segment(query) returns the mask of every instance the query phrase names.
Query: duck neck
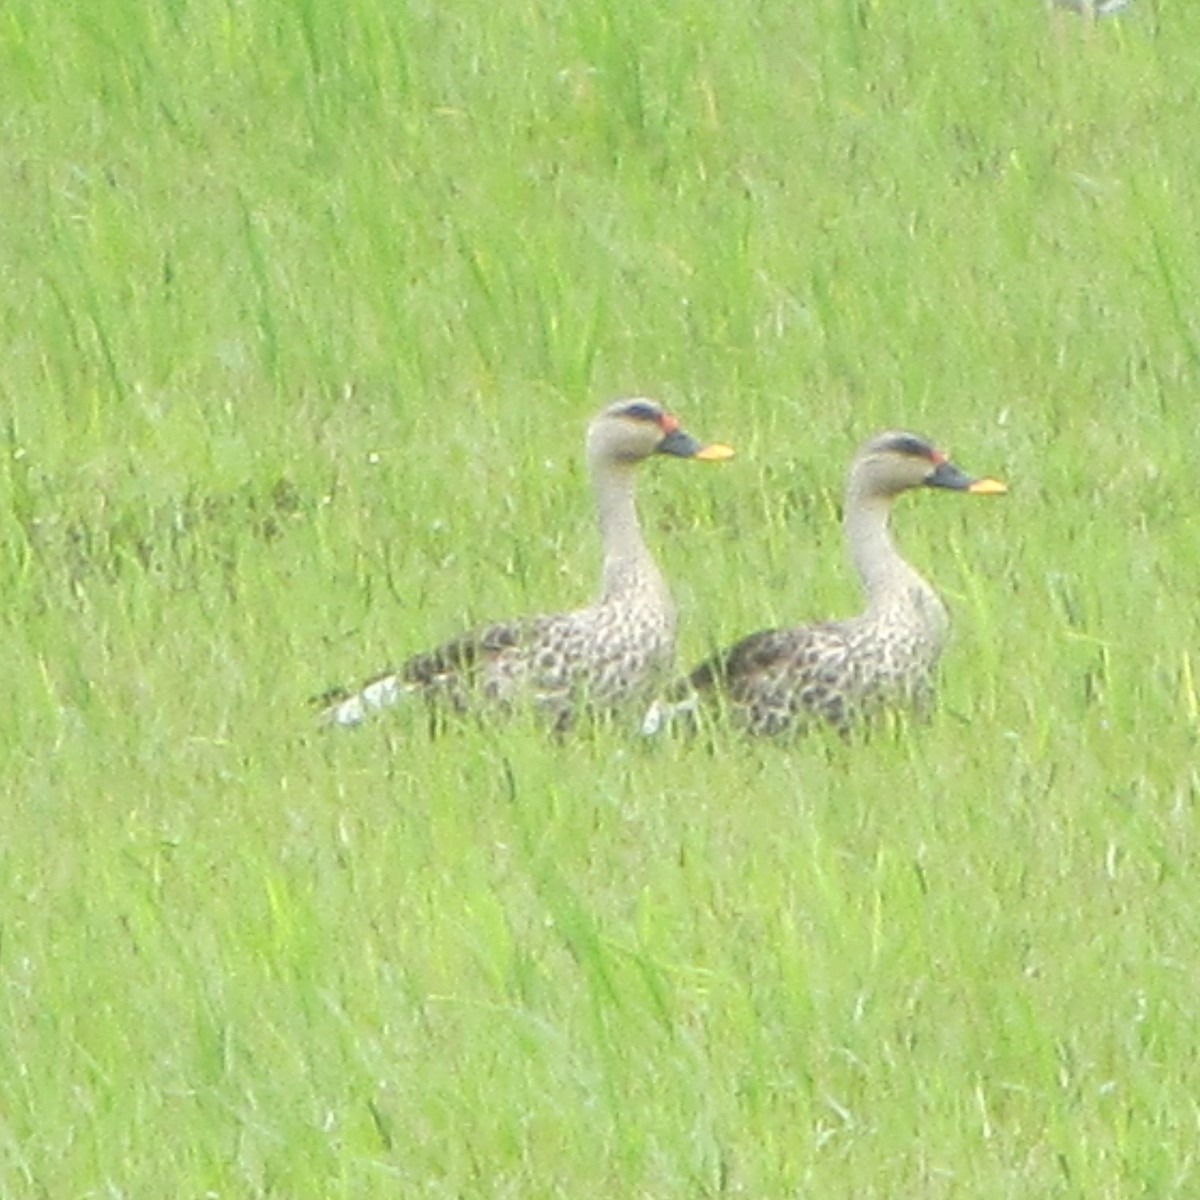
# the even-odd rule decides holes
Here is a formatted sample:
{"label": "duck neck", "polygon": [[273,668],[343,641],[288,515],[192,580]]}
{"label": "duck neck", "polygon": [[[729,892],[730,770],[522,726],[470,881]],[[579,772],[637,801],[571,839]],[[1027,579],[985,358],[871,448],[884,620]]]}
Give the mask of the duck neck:
{"label": "duck neck", "polygon": [[923,591],[928,588],[916,571],[901,557],[893,541],[890,530],[891,497],[859,491],[852,484],[846,499],[844,528],[853,563],[866,593],[868,615],[877,613],[911,591],[914,586]]}
{"label": "duck neck", "polygon": [[592,478],[598,514],[603,553],[601,602],[608,602],[637,591],[652,590],[665,598],[667,593],[664,581],[644,541],[634,499],[635,463],[604,461],[592,464]]}

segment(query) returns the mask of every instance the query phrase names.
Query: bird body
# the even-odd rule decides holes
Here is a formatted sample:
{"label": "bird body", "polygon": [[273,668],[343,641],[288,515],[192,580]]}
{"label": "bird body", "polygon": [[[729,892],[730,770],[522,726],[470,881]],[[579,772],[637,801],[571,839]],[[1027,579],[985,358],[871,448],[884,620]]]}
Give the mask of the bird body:
{"label": "bird body", "polygon": [[845,537],[867,598],[864,610],[856,617],[754,633],[698,666],[647,713],[642,730],[654,734],[676,714],[694,711],[702,703],[721,697],[737,723],[755,735],[802,731],[826,723],[844,734],[888,710],[908,710],[925,715],[933,704],[936,668],[949,632],[948,610],[930,584],[901,556],[892,539],[889,520],[892,501],[902,492],[922,485],[987,495],[1006,490],[997,480],[968,478],[923,436],[891,430],[866,441],[856,453],[848,475],[844,517]]}
{"label": "bird body", "polygon": [[325,720],[338,725],[358,725],[370,713],[415,692],[459,712],[481,705],[507,709],[526,701],[547,715],[556,728],[568,728],[580,710],[609,711],[637,701],[646,702],[670,671],[675,649],[676,612],[668,587],[644,540],[633,496],[637,465],[654,454],[715,461],[730,457],[734,451],[720,444],[703,445],[682,430],[677,419],[650,400],[622,400],[603,409],[588,426],[587,453],[604,554],[599,598],[590,606],[565,613],[527,617],[493,624],[414,656],[353,693],[326,697]]}

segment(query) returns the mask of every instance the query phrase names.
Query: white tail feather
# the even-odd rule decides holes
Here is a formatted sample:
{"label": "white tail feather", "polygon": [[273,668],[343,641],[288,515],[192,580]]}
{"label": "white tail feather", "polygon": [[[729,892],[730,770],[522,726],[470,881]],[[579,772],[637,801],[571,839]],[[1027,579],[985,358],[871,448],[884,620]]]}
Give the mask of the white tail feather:
{"label": "white tail feather", "polygon": [[698,698],[694,694],[681,701],[672,703],[661,700],[654,701],[644,716],[641,728],[643,736],[655,736],[668,726],[679,716],[695,714],[698,706]]}
{"label": "white tail feather", "polygon": [[416,689],[413,685],[404,685],[396,674],[389,674],[373,681],[356,693],[332,704],[323,710],[322,719],[324,724],[349,727],[361,724],[372,714],[393,705]]}

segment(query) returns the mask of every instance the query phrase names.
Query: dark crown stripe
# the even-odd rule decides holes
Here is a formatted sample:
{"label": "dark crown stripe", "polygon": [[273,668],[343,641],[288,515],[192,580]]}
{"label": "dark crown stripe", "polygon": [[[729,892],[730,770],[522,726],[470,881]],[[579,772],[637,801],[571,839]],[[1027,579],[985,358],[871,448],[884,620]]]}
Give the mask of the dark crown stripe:
{"label": "dark crown stripe", "polygon": [[935,456],[935,448],[928,442],[914,435],[902,434],[889,439],[882,448],[886,451],[909,456],[931,459]]}
{"label": "dark crown stripe", "polygon": [[621,415],[635,420],[658,423],[662,414],[658,407],[650,403],[642,401],[635,401],[624,406],[620,411]]}

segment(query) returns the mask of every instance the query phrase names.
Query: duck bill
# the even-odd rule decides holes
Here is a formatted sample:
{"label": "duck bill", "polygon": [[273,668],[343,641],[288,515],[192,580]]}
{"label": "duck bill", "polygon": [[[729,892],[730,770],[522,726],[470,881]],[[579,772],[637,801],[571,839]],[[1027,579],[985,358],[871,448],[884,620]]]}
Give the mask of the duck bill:
{"label": "duck bill", "polygon": [[944,460],[938,464],[933,473],[925,479],[926,486],[936,487],[967,492],[979,495],[1004,494],[1007,490],[1006,485],[1000,481],[991,477],[975,478],[969,476],[949,460]]}
{"label": "duck bill", "polygon": [[1008,490],[1006,485],[1003,481],[990,477],[984,477],[973,481],[967,488],[968,492],[978,495],[997,495],[1006,494]]}
{"label": "duck bill", "polygon": [[734,450],[729,446],[717,443],[703,444],[680,428],[676,428],[667,433],[657,448],[657,452],[704,461],[724,461],[734,456]]}

